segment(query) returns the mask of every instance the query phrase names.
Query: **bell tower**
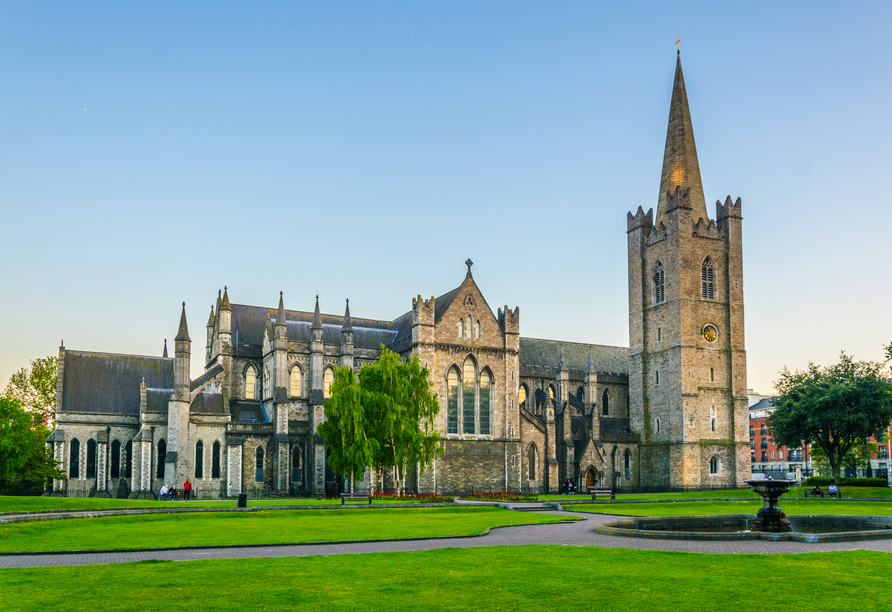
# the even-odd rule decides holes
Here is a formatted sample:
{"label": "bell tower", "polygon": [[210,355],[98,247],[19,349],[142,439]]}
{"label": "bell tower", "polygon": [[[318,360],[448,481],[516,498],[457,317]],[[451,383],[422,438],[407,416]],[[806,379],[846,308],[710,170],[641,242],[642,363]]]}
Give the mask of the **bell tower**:
{"label": "bell tower", "polygon": [[716,203],[715,220],[708,217],[679,53],[675,73],[656,216],[639,207],[636,214],[628,213],[630,358],[629,373],[631,428],[640,433],[639,476],[642,487],[736,486],[751,475],[747,430],[746,367],[744,340],[742,255],[740,199]]}

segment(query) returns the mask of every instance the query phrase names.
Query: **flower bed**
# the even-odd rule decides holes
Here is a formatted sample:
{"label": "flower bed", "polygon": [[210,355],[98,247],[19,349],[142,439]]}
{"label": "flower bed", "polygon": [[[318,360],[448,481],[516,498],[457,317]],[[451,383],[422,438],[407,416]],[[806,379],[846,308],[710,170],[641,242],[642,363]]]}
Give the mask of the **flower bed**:
{"label": "flower bed", "polygon": [[451,503],[455,500],[451,497],[448,497],[437,494],[410,494],[388,493],[374,493],[372,496],[373,501],[396,501],[426,503]]}
{"label": "flower bed", "polygon": [[528,495],[509,491],[489,492],[478,491],[473,493],[464,494],[460,497],[464,499],[482,501],[517,502],[534,502],[538,501],[537,495]]}

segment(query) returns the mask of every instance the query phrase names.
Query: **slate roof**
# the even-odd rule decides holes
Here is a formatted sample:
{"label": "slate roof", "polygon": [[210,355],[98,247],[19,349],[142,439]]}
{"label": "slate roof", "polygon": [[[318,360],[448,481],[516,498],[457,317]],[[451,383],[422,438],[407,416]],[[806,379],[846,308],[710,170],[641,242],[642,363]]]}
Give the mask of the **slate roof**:
{"label": "slate roof", "polygon": [[616,347],[610,346],[520,337],[520,366],[535,366],[556,368],[560,359],[560,352],[563,347],[565,364],[568,369],[586,371],[588,366],[588,357],[591,352],[594,367],[597,372],[610,372],[628,374],[629,349],[624,347]]}
{"label": "slate roof", "polygon": [[160,413],[165,414],[168,410],[169,400],[173,390],[164,388],[160,389],[156,388],[147,388],[146,407],[146,412]]}
{"label": "slate roof", "polygon": [[190,414],[199,414],[206,415],[225,416],[227,413],[224,405],[222,392],[207,392],[203,391],[196,394],[190,406]]}
{"label": "slate roof", "polygon": [[[278,315],[277,309],[261,307],[231,304],[232,340],[241,344],[262,345],[268,315],[275,326]],[[354,335],[353,339],[355,347],[378,349],[381,344],[389,345],[397,335],[397,331],[391,328],[391,323],[387,321],[350,317]],[[285,315],[288,341],[309,342],[312,337],[312,326],[314,313],[309,312],[285,310]],[[330,315],[322,314],[323,343],[338,345],[343,342],[342,328],[344,317],[340,315]]]}
{"label": "slate roof", "polygon": [[64,356],[64,367],[61,412],[77,412],[138,415],[140,403],[140,384],[144,378],[147,387],[167,389],[164,406],[174,384],[173,366],[174,360],[170,358],[102,353],[66,350]]}

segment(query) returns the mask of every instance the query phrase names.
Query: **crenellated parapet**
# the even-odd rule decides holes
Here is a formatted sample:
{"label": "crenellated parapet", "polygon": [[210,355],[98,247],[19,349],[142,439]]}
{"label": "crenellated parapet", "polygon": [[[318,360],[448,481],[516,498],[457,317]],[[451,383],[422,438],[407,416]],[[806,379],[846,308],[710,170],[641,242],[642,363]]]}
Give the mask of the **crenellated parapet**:
{"label": "crenellated parapet", "polygon": [[640,205],[634,216],[631,212],[628,213],[627,222],[627,231],[632,231],[636,229],[653,227],[653,209],[649,209],[646,214]]}
{"label": "crenellated parapet", "polygon": [[716,202],[716,218],[720,225],[723,220],[730,218],[742,219],[741,205],[741,198],[737,198],[736,202],[732,202],[730,195],[726,199],[723,205],[720,200]]}
{"label": "crenellated parapet", "polygon": [[693,231],[693,235],[702,238],[717,240],[724,240],[724,234],[714,220],[705,220],[700,218],[695,225]]}
{"label": "crenellated parapet", "polygon": [[433,296],[428,300],[423,300],[419,293],[417,297],[412,299],[412,319],[413,325],[434,325],[435,319],[435,299]]}
{"label": "crenellated parapet", "polygon": [[510,333],[519,334],[519,306],[512,311],[505,304],[504,309],[500,308],[498,310],[498,321],[500,326],[505,333]]}

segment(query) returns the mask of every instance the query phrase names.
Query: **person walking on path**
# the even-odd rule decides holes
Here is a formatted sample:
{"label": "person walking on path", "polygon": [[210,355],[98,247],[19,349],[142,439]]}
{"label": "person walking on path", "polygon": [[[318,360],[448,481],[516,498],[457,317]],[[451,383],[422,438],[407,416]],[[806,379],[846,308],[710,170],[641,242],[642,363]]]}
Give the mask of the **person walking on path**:
{"label": "person walking on path", "polygon": [[192,485],[191,480],[187,479],[184,484],[183,489],[184,494],[183,501],[189,500],[192,490]]}

